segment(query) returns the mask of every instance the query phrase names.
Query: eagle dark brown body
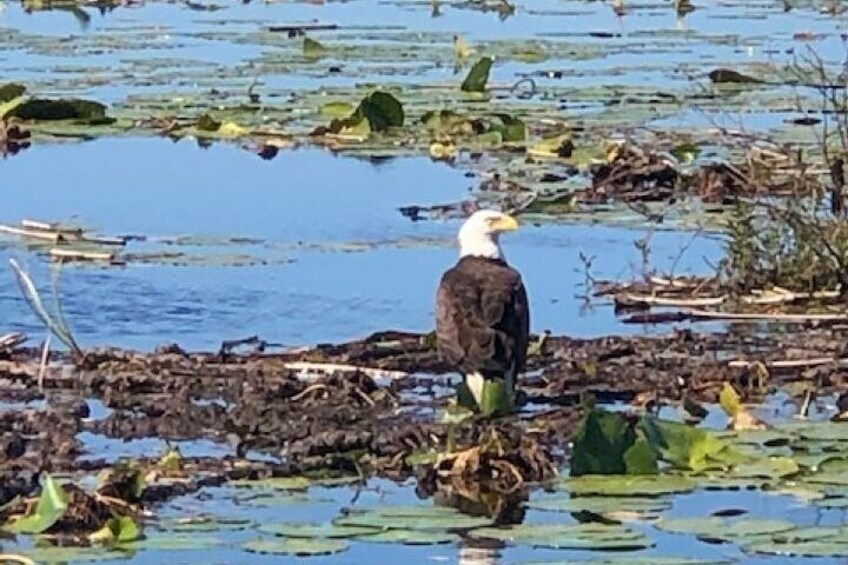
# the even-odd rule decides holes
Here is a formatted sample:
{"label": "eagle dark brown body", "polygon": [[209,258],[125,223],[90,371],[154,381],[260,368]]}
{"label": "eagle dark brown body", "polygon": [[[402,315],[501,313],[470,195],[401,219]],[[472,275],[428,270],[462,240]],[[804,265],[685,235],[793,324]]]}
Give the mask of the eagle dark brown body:
{"label": "eagle dark brown body", "polygon": [[527,295],[520,273],[501,260],[466,256],[443,275],[437,294],[436,324],[438,349],[446,362],[465,375],[477,373],[487,379],[509,377],[514,378],[524,370],[529,336],[529,311]]}

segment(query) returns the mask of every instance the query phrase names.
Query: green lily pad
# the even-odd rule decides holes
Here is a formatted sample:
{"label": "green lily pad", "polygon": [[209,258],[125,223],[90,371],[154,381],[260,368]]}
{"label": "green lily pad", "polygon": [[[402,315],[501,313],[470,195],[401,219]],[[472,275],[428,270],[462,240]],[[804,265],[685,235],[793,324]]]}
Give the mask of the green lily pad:
{"label": "green lily pad", "polygon": [[818,540],[804,541],[792,543],[778,544],[770,540],[746,545],[745,549],[750,552],[771,555],[795,556],[808,557],[841,557],[848,556],[848,541],[843,541],[829,539],[825,540]]}
{"label": "green lily pad", "polygon": [[411,545],[438,545],[455,543],[459,542],[461,538],[455,534],[447,532],[392,529],[372,535],[368,535],[360,537],[360,541],[368,542]]}
{"label": "green lily pad", "polygon": [[246,480],[246,479],[230,481],[228,484],[232,486],[246,488],[263,488],[281,490],[306,490],[312,485],[312,481],[305,477],[296,476],[294,477],[274,477],[257,480]]}
{"label": "green lily pad", "polygon": [[800,469],[797,463],[792,459],[785,457],[771,457],[759,460],[734,466],[731,475],[738,478],[760,478],[773,479],[786,477],[799,473]]}
{"label": "green lily pad", "polygon": [[803,439],[814,441],[848,441],[848,424],[832,422],[827,422],[805,423],[792,422],[775,426],[776,430],[784,430],[799,436]]}
{"label": "green lily pad", "polygon": [[290,522],[292,523],[280,523],[264,524],[258,528],[259,532],[285,537],[294,538],[316,538],[339,539],[363,536],[379,533],[380,529],[369,527],[345,526],[338,526],[330,524],[319,524]]}
{"label": "green lily pad", "polygon": [[351,115],[355,109],[350,103],[344,102],[330,102],[321,106],[320,113],[323,117],[341,119],[345,118]]}
{"label": "green lily pad", "polygon": [[247,529],[253,526],[254,522],[248,519],[228,518],[209,516],[198,516],[200,517],[180,518],[160,521],[157,526],[163,530],[182,533],[197,532],[234,531]]}
{"label": "green lily pad", "polygon": [[188,551],[208,549],[225,545],[224,540],[216,537],[205,535],[177,533],[169,533],[167,534],[152,534],[140,541],[134,543],[122,545],[122,547],[130,548],[141,551]]}
{"label": "green lily pad", "polygon": [[601,514],[616,512],[659,513],[671,508],[671,502],[667,500],[648,497],[637,497],[631,498],[618,496],[614,497],[588,496],[584,497],[549,497],[525,503],[526,507],[536,510],[552,512],[579,512],[583,511]]}
{"label": "green lily pad", "polygon": [[576,494],[587,495],[592,494],[610,496],[653,496],[693,491],[696,485],[693,481],[686,477],[675,475],[661,476],[629,475],[585,475],[578,477],[565,478],[557,483],[558,490],[564,490]]}
{"label": "green lily pad", "polygon": [[470,516],[448,508],[432,506],[411,507],[384,507],[361,511],[352,512],[333,521],[334,525],[347,527],[351,526],[384,529],[394,529],[428,531],[436,531],[470,529],[490,525],[492,520],[485,517]]}
{"label": "green lily pad", "polygon": [[243,544],[242,548],[247,552],[272,555],[316,556],[336,554],[348,550],[348,544],[345,540],[313,538],[309,539],[303,538],[298,539],[292,538],[277,538],[275,539],[258,539],[249,541]]}
{"label": "green lily pad", "polygon": [[601,559],[578,561],[574,560],[560,561],[543,561],[523,562],[519,565],[732,565],[735,561],[698,559],[656,555],[658,556],[625,558]]}
{"label": "green lily pad", "polygon": [[686,518],[662,519],[655,524],[658,529],[674,533],[680,533],[725,540],[735,540],[741,538],[784,532],[794,529],[796,525],[788,521],[748,518],[737,520],[730,520],[719,517],[709,517],[705,518]]}
{"label": "green lily pad", "polygon": [[804,476],[803,480],[807,483],[814,484],[832,485],[841,486],[848,486],[848,473],[841,471],[822,471]]}
{"label": "green lily pad", "polygon": [[824,498],[813,500],[813,505],[817,507],[828,508],[838,508],[843,509],[848,508],[848,496],[843,496],[829,497],[825,496]]}
{"label": "green lily pad", "polygon": [[134,557],[136,551],[128,550],[117,550],[109,548],[85,547],[43,545],[18,551],[22,555],[38,563],[50,564],[57,563],[77,563],[120,560],[128,560]]}
{"label": "green lily pad", "polygon": [[554,549],[569,549],[619,551],[644,549],[652,546],[653,542],[641,533],[622,526],[609,526],[597,524],[522,524],[514,526],[501,528],[490,527],[469,531],[471,537],[491,539],[522,545]]}

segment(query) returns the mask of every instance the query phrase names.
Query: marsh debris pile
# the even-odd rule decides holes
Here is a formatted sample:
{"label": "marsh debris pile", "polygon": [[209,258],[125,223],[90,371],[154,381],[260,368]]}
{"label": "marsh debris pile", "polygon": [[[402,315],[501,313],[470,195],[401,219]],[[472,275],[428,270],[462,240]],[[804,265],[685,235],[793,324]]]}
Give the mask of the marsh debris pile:
{"label": "marsh debris pile", "polygon": [[[451,375],[438,358],[429,335],[387,332],[342,345],[325,345],[297,352],[187,353],[173,346],[152,354],[114,349],[91,350],[78,368],[57,357],[46,370],[43,393],[37,390],[40,349],[17,348],[0,366],[3,400],[45,399],[45,407],[7,408],[2,416],[4,467],[59,471],[78,469],[82,447],[76,435],[81,430],[120,440],[155,437],[171,441],[209,439],[232,447],[231,457],[217,462],[198,463],[204,471],[228,477],[237,471],[229,466],[251,451],[274,455],[279,462],[250,472],[291,474],[307,472],[404,477],[414,474],[413,455],[444,453],[449,440],[461,451],[497,432],[500,457],[527,479],[541,479],[557,461],[551,454],[564,452],[578,418],[580,399],[590,395],[603,402],[622,401],[637,405],[680,400],[685,393],[692,401],[715,402],[724,382],[732,382],[755,400],[787,382],[807,383],[822,395],[845,388],[844,329],[813,329],[780,337],[760,337],[739,331],[705,335],[686,330],[658,338],[614,337],[586,340],[550,336],[533,349],[520,391],[524,406],[519,415],[492,423],[471,418],[451,425],[440,417],[453,393]],[[105,417],[91,419],[85,398],[99,399],[110,411]],[[760,379],[760,365],[767,370],[768,379]],[[90,459],[84,466],[97,467]]]}

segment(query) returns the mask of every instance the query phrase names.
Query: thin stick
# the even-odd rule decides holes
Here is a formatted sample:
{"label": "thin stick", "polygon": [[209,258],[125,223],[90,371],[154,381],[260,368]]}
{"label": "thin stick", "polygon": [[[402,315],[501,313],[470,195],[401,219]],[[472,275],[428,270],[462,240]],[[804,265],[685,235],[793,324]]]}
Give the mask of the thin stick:
{"label": "thin stick", "polygon": [[[848,366],[848,358],[818,357],[816,358],[794,359],[786,359],[767,362],[764,364],[768,369],[797,368],[817,366],[829,364],[833,363],[839,366]],[[728,367],[741,368],[745,368],[753,366],[761,362],[758,361],[750,361],[739,359],[728,361]]]}
{"label": "thin stick", "polygon": [[38,376],[38,386],[40,391],[43,391],[43,382],[47,367],[49,357],[50,347],[50,343],[52,335],[49,332],[44,342],[41,358]]}
{"label": "thin stick", "polygon": [[848,321],[848,314],[796,314],[780,313],[776,314],[762,313],[745,313],[723,312],[716,312],[697,309],[690,309],[684,313],[689,315],[694,319],[721,320],[755,320],[776,321],[793,322],[826,321]]}
{"label": "thin stick", "polygon": [[310,371],[326,373],[343,372],[359,372],[367,375],[373,378],[386,377],[396,379],[407,377],[408,373],[401,371],[396,371],[367,367],[362,367],[353,365],[326,363],[300,362],[290,362],[283,365],[285,369],[297,371],[310,372]]}
{"label": "thin stick", "polygon": [[615,296],[614,298],[617,303],[632,305],[633,304],[638,304],[662,306],[680,306],[685,307],[708,306],[716,306],[721,304],[727,300],[727,296],[711,297],[691,299],[685,298],[663,297],[647,295],[640,295],[628,293]]}

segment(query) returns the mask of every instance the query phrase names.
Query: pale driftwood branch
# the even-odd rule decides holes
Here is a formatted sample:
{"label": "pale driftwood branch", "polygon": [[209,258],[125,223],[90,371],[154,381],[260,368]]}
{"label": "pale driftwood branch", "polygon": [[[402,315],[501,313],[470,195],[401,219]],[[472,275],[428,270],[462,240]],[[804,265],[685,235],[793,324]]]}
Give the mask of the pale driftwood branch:
{"label": "pale driftwood branch", "polygon": [[63,234],[57,232],[36,230],[4,225],[0,224],[0,232],[29,238],[57,243],[62,240]]}
{"label": "pale driftwood branch", "polygon": [[691,307],[714,306],[722,304],[727,300],[727,296],[723,295],[718,297],[692,298],[685,298],[665,297],[650,295],[640,295],[629,293],[625,293],[620,295],[616,295],[614,299],[618,303],[628,305],[669,306]]}
{"label": "pale driftwood branch", "polygon": [[71,249],[51,248],[49,252],[51,257],[63,259],[90,261],[104,261],[111,262],[116,259],[116,255],[108,252],[98,252],[77,250]]}
{"label": "pale driftwood branch", "polygon": [[409,374],[402,371],[397,371],[343,364],[303,362],[289,362],[284,365],[285,368],[294,371],[328,373],[340,372],[347,373],[353,373],[357,372],[365,374],[373,378],[387,377],[393,379],[404,378]]}
{"label": "pale driftwood branch", "polygon": [[0,336],[0,350],[10,350],[17,346],[22,344],[28,340],[27,336],[22,333],[10,333],[5,335]]}
{"label": "pale driftwood branch", "polygon": [[32,239],[51,242],[57,244],[64,241],[81,242],[95,245],[112,246],[124,246],[128,240],[124,237],[94,237],[86,235],[81,228],[63,228],[57,224],[53,224],[32,220],[21,220],[21,227],[0,224],[0,232]]}
{"label": "pale driftwood branch", "polygon": [[671,279],[663,277],[653,276],[649,278],[649,282],[657,286],[664,286],[683,289],[687,288],[691,288],[695,286],[696,282],[677,279]]}
{"label": "pale driftwood branch", "polygon": [[848,314],[817,314],[761,313],[745,313],[723,312],[710,311],[697,309],[688,309],[683,312],[688,315],[693,319],[714,320],[762,321],[804,322],[821,321],[844,321],[848,322]]}
{"label": "pale driftwood branch", "polygon": [[[836,364],[840,366],[848,366],[848,358],[818,357],[814,358],[777,360],[763,363],[768,369],[785,369],[809,367],[831,364]],[[763,362],[738,359],[727,362],[729,367],[740,368],[747,368]]]}
{"label": "pale driftwood branch", "polygon": [[839,290],[827,291],[820,291],[811,293],[803,292],[795,292],[775,286],[772,290],[758,290],[752,291],[753,296],[745,296],[740,299],[747,304],[758,304],[762,305],[773,304],[783,304],[802,300],[838,298],[841,294]]}

